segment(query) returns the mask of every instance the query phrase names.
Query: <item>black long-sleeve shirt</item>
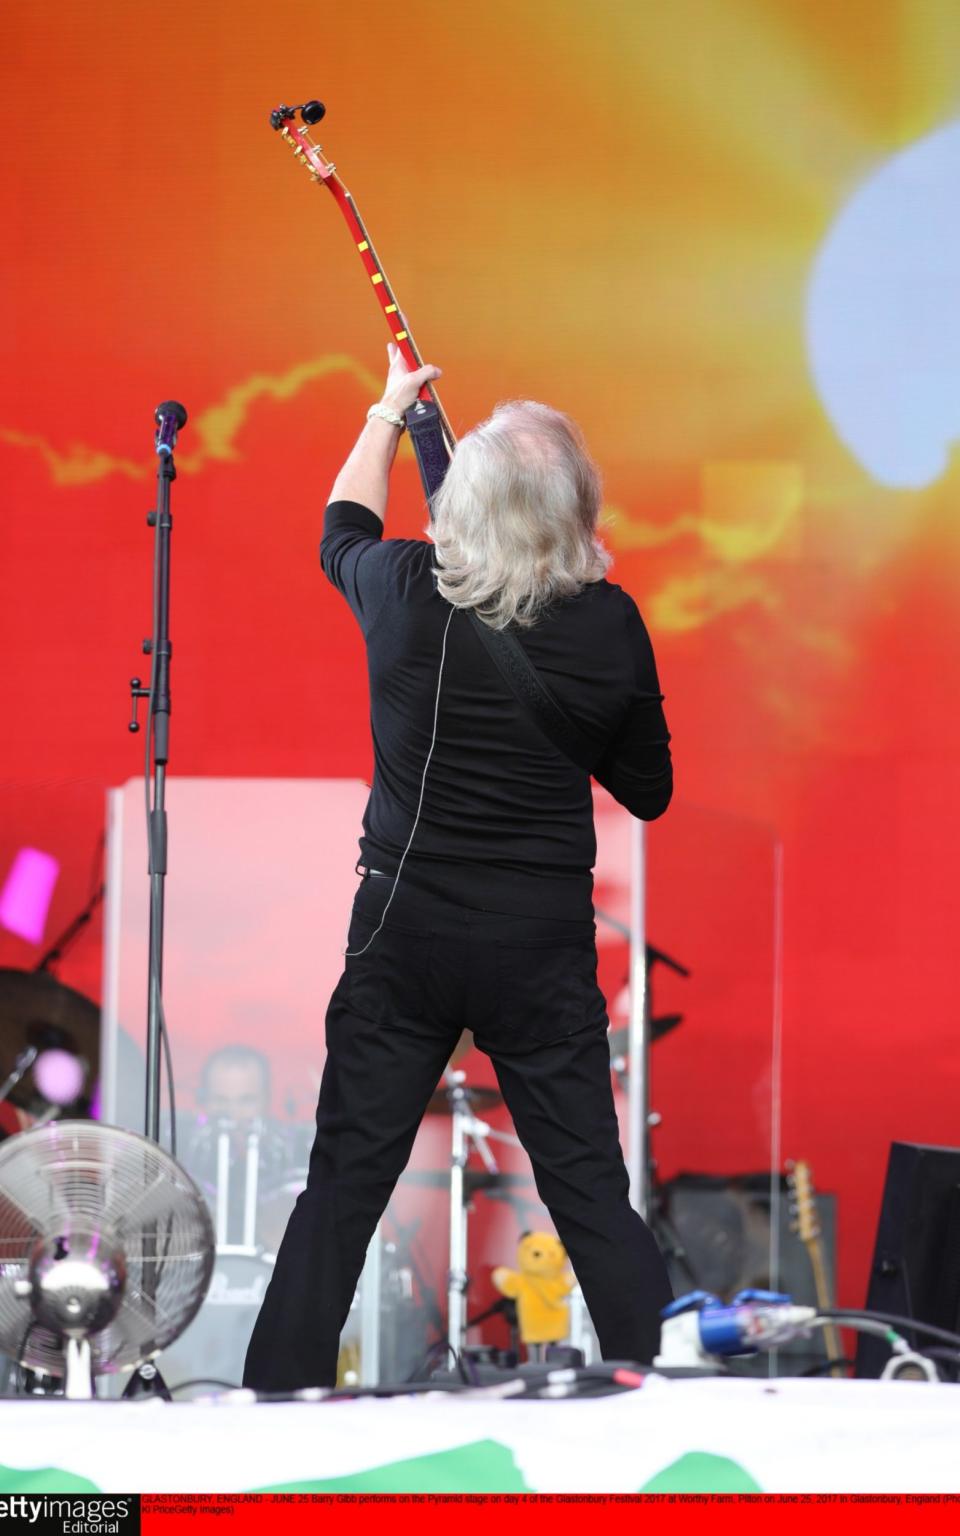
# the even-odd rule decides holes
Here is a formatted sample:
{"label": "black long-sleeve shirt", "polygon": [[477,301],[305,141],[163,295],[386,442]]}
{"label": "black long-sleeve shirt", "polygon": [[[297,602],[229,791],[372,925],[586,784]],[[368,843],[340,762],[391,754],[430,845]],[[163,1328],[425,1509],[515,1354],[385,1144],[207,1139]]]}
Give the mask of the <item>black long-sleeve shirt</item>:
{"label": "black long-sleeve shirt", "polygon": [[[589,776],[549,742],[506,684],[465,612],[455,612],[450,622],[434,752],[428,772],[421,817],[401,878],[469,907],[563,918],[590,916],[596,847]],[[340,500],[327,507],[321,549],[323,571],[346,598],[360,624],[367,649],[375,771],[360,843],[362,864],[394,874],[411,832],[430,744],[444,631],[451,608],[436,590],[432,545],[423,540],[383,539],[380,519],[360,504]],[[595,778],[635,816],[651,821],[665,811],[672,793],[671,753],[652,647],[634,599],[604,579],[551,607],[533,627],[515,630],[522,647],[561,706],[598,750]]]}

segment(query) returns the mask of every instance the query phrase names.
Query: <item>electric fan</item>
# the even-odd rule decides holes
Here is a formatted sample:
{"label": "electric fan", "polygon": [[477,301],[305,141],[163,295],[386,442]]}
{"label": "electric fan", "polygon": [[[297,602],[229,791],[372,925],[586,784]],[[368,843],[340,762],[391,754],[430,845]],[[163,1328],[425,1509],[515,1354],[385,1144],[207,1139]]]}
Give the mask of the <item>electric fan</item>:
{"label": "electric fan", "polygon": [[86,1121],[62,1121],[12,1137],[0,1147],[0,1350],[27,1367],[64,1378],[66,1398],[91,1397],[94,1376],[134,1370],[172,1342],[190,1323],[205,1297],[213,1266],[214,1235],[208,1209],[196,1185],[172,1157],[148,1139],[125,1130]]}

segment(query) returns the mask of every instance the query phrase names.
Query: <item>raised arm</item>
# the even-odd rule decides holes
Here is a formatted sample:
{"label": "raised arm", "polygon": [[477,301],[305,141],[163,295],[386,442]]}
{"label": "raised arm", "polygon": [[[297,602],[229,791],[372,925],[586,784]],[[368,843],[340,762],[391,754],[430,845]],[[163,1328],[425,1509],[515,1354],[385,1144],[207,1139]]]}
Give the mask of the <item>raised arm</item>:
{"label": "raised arm", "polygon": [[401,424],[397,426],[384,416],[374,415],[368,420],[335,481],[329,498],[329,502],[350,501],[366,507],[383,523],[386,512],[389,476],[401,434],[403,414],[415,401],[423,384],[441,377],[441,370],[433,365],[427,365],[415,371],[409,371],[397,345],[391,342],[388,346],[389,370],[381,405],[385,412],[392,413]]}

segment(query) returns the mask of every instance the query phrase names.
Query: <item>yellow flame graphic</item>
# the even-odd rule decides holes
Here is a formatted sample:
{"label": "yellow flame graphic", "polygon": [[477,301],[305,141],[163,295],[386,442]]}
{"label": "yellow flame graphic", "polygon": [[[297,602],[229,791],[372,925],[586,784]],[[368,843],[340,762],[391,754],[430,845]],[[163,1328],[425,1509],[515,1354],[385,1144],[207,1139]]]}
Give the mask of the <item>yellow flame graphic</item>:
{"label": "yellow flame graphic", "polygon": [[652,550],[685,540],[695,541],[693,570],[673,574],[646,599],[646,607],[654,630],[680,632],[701,627],[735,610],[754,605],[771,612],[780,601],[771,583],[758,572],[743,569],[766,558],[787,559],[796,555],[803,499],[802,467],[791,461],[705,463],[701,468],[700,511],[684,512],[660,525],[628,516],[618,509],[609,509],[606,520],[612,545],[624,552]]}
{"label": "yellow flame graphic", "polygon": [[36,451],[46,464],[53,484],[64,486],[84,485],[104,479],[113,474],[119,474],[131,479],[142,479],[150,468],[82,444],[73,444],[65,451],[57,450],[42,436],[20,432],[14,429],[0,428],[0,441],[12,446]]}
{"label": "yellow flame graphic", "polygon": [[295,366],[282,376],[256,374],[230,390],[222,401],[210,407],[196,418],[194,426],[201,445],[196,454],[178,457],[178,466],[195,473],[211,461],[229,462],[241,458],[234,445],[253,405],[263,397],[284,402],[296,396],[308,385],[320,379],[339,374],[351,376],[366,390],[378,395],[382,389],[382,380],[347,354],[331,354]]}
{"label": "yellow flame graphic", "polygon": [[[281,375],[256,374],[230,389],[222,400],[213,404],[191,421],[191,433],[201,446],[193,453],[178,453],[178,469],[195,474],[212,462],[231,462],[241,458],[235,444],[254,404],[261,399],[289,400],[315,381],[337,374],[354,378],[363,389],[377,396],[382,388],[382,380],[347,354],[331,354],[298,364]],[[141,464],[85,444],[71,444],[65,449],[56,448],[44,437],[10,428],[0,428],[0,442],[39,454],[46,465],[53,483],[59,486],[82,486],[117,475],[136,480],[148,478],[153,473],[149,457]]]}
{"label": "yellow flame graphic", "polygon": [[[662,524],[650,523],[611,507],[605,516],[605,530],[614,548],[626,552],[651,550],[688,539],[699,543],[694,570],[672,574],[646,598],[645,606],[654,630],[680,632],[701,627],[738,609],[755,605],[769,612],[778,606],[778,596],[763,575],[742,568],[773,554],[790,556],[802,506],[802,474],[798,464],[766,463],[706,463],[701,472],[701,509],[695,513],[683,513]],[[379,377],[347,354],[330,354],[297,364],[279,376],[259,372],[229,389],[224,397],[196,416],[191,423],[191,440],[200,444],[194,451],[178,455],[178,469],[198,474],[210,463],[239,461],[238,437],[259,400],[289,401],[315,382],[331,376],[348,376],[366,392],[376,395],[382,386]],[[84,486],[115,475],[139,481],[153,474],[149,457],[141,464],[82,443],[60,450],[40,435],[0,427],[0,442],[39,454],[56,486]]]}

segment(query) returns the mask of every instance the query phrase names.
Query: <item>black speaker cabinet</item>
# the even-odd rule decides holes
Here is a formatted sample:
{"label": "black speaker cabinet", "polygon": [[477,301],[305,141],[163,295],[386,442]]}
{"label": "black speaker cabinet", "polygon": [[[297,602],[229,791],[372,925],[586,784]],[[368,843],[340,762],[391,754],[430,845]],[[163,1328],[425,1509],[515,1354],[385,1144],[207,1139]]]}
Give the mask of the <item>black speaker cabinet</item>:
{"label": "black speaker cabinet", "polygon": [[[771,1181],[769,1173],[723,1176],[683,1173],[659,1187],[660,1215],[656,1232],[667,1261],[675,1295],[701,1288],[728,1300],[738,1291],[752,1287],[770,1289]],[[786,1179],[781,1177],[778,1202],[779,1268],[775,1288],[788,1293],[800,1304],[817,1304],[809,1252],[791,1228],[790,1195]],[[826,1362],[821,1334],[799,1340],[777,1351],[777,1373],[797,1375]],[[835,1295],[836,1197],[818,1193],[816,1198],[825,1266],[831,1293]],[[767,1374],[767,1356],[737,1358],[732,1367],[738,1374]]]}
{"label": "black speaker cabinet", "polygon": [[[960,1149],[892,1142],[866,1303],[868,1309],[921,1320],[953,1332],[960,1332]],[[858,1341],[856,1375],[876,1378],[891,1353],[882,1341],[862,1335]],[[912,1336],[901,1329],[921,1350],[925,1341],[922,1335]]]}

